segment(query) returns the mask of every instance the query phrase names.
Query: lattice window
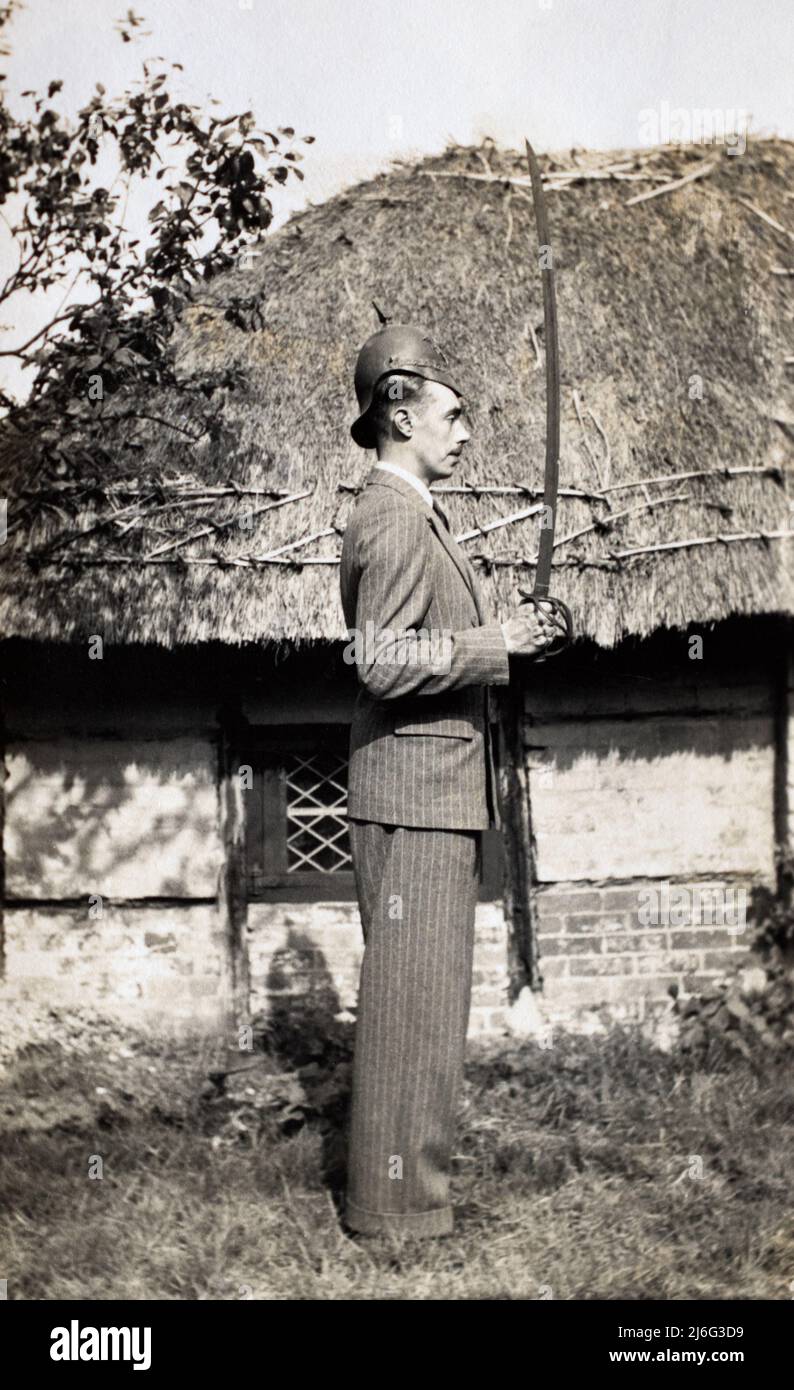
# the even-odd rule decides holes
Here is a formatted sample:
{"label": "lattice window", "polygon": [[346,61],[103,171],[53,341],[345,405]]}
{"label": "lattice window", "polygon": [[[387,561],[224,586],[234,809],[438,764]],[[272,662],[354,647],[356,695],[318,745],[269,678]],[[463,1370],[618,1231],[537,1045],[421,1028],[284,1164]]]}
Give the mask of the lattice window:
{"label": "lattice window", "polygon": [[275,726],[254,732],[250,748],[241,750],[241,762],[253,767],[253,784],[246,803],[246,847],[248,896],[275,900],[310,899],[350,900],[356,897],[346,818],[349,726],[322,724],[313,726]]}
{"label": "lattice window", "polygon": [[332,753],[321,752],[310,755],[292,755],[287,758],[286,765],[287,871],[312,870],[329,873],[352,868],[346,819],[347,795],[347,759]]}

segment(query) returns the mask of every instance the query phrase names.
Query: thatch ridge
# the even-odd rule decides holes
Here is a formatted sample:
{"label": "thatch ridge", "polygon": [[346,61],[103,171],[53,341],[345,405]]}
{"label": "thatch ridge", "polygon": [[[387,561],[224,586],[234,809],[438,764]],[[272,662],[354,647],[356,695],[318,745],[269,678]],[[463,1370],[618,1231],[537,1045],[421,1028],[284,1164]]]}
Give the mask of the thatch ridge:
{"label": "thatch ridge", "polygon": [[[32,477],[24,439],[2,431],[0,461],[11,525],[0,574],[1,634],[49,640],[102,632],[108,641],[157,643],[301,641],[344,637],[335,560],[353,499],[373,460],[349,440],[356,349],[375,325],[373,298],[395,318],[419,321],[455,354],[469,383],[474,435],[451,484],[474,484],[471,497],[452,492],[445,505],[457,534],[529,508],[542,483],[544,414],[541,287],[525,167],[520,155],[489,145],[404,164],[295,216],[262,244],[251,267],[220,278],[185,315],[176,347],[180,372],[186,381],[212,368],[229,369],[230,384],[216,392],[218,429],[196,440],[182,399],[137,401],[142,419],[108,431],[114,458],[102,477]],[[748,613],[794,613],[794,587],[787,488],[794,416],[786,341],[792,290],[790,241],[748,206],[789,225],[794,142],[752,141],[743,156],[694,147],[541,157],[543,171],[618,165],[639,180],[589,178],[548,194],[560,320],[562,391],[560,541],[553,588],[571,605],[579,631],[607,648],[625,636]],[[537,542],[537,514],[463,541],[501,614],[530,581]],[[707,159],[715,167],[699,180],[632,207],[627,198],[698,169]],[[249,563],[306,537],[313,539],[267,563]],[[727,538],[666,551],[657,547]],[[299,499],[250,513],[296,493]]]}

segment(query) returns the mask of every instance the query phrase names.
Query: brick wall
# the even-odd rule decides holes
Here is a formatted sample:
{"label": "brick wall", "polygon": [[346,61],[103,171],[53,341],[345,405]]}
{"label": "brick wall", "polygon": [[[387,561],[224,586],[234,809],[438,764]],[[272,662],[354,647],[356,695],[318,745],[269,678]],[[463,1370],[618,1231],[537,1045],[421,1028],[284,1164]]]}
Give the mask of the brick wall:
{"label": "brick wall", "polygon": [[545,1010],[550,1020],[571,1023],[584,1011],[601,1006],[610,1018],[641,1022],[669,1009],[669,986],[676,985],[682,994],[696,992],[748,959],[749,922],[742,908],[745,902],[749,913],[751,883],[735,880],[712,880],[641,880],[583,885],[575,881],[543,886],[536,894],[539,948]]}
{"label": "brick wall", "polygon": [[[355,1007],[363,945],[358,909],[355,903],[313,903],[255,903],[249,905],[247,946],[251,973],[251,1012],[270,1014],[274,1008],[287,1007],[290,997],[310,996],[319,1014],[341,1012]],[[508,1007],[507,927],[500,903],[479,903],[476,912],[470,1037],[499,1030],[506,1023]]]}
{"label": "brick wall", "polygon": [[172,906],[104,906],[100,918],[90,919],[85,907],[6,907],[6,982],[18,999],[61,1007],[77,1006],[96,1010],[164,1034],[201,1027],[219,1028],[223,1016],[222,965],[225,944],[219,932],[217,913],[212,904]]}
{"label": "brick wall", "polygon": [[[774,670],[706,635],[703,661],[689,661],[687,637],[667,641],[663,660],[619,654],[593,661],[589,679],[566,682],[561,670],[527,688],[524,742],[533,831],[539,961],[543,984],[540,1000],[545,1017],[585,1025],[596,1018],[650,1021],[670,1012],[669,985],[691,994],[746,960],[752,929],[752,889],[774,883],[776,744]],[[739,909],[736,929],[731,926],[732,909]],[[697,900],[708,889],[699,914]]]}

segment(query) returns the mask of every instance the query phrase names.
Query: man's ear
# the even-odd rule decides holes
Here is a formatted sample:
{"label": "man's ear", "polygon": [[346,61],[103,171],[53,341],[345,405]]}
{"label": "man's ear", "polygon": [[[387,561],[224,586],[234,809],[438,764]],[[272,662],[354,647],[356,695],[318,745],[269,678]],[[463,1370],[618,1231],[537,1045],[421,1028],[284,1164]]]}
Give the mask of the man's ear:
{"label": "man's ear", "polygon": [[400,434],[407,438],[412,435],[414,426],[414,420],[411,411],[405,406],[401,406],[394,412],[393,419],[393,424]]}

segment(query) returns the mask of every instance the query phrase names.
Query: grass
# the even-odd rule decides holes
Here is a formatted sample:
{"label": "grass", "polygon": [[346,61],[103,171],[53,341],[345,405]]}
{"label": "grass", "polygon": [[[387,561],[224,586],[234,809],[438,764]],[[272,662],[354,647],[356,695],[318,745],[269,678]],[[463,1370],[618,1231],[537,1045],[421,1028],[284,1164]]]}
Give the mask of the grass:
{"label": "grass", "polygon": [[[790,1299],[794,1290],[794,1219],[787,1209],[794,1133],[794,1097],[787,1063],[765,1054],[757,1059],[714,1057],[705,1068],[656,1048],[635,1029],[616,1028],[599,1038],[560,1033],[546,1050],[533,1041],[470,1042],[453,1178],[457,1230],[442,1239],[352,1239],[341,1229],[333,1194],[342,1181],[350,1053],[350,1033],[336,1037],[319,1059],[282,1038],[228,1097],[206,1082],[212,1054],[199,1040],[166,1044],[107,1029],[22,1046],[9,1066],[0,1113],[4,1135],[0,1165],[0,1269],[11,1299],[558,1299]],[[102,1179],[88,1177],[100,1157]]]}

